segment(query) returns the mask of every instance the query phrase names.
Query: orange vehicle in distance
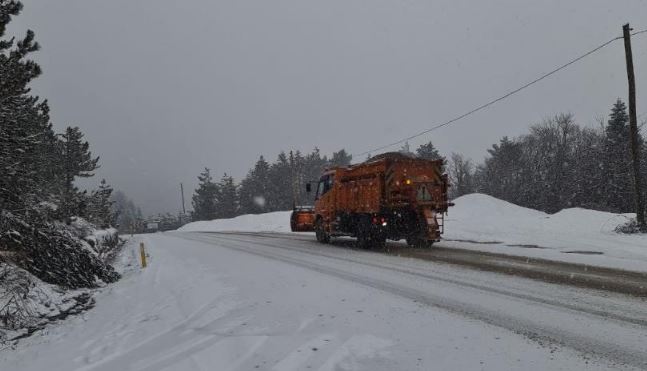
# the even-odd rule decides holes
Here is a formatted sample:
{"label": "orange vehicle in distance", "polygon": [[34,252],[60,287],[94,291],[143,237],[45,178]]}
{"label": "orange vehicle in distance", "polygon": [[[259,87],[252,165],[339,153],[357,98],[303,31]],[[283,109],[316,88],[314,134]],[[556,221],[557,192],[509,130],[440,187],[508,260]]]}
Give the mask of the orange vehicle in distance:
{"label": "orange vehicle in distance", "polygon": [[[447,174],[442,174],[443,161],[422,159],[395,152],[375,156],[362,163],[345,167],[336,167],[325,170],[317,184],[314,207],[296,207],[291,216],[291,226],[293,231],[315,231],[317,242],[328,243],[331,237],[342,236],[356,237],[358,246],[365,248],[384,246],[386,239],[396,240],[405,239],[409,245],[425,247],[439,240],[444,228],[444,215],[450,205],[447,198],[448,182]],[[305,189],[310,192],[312,187],[309,182]]]}

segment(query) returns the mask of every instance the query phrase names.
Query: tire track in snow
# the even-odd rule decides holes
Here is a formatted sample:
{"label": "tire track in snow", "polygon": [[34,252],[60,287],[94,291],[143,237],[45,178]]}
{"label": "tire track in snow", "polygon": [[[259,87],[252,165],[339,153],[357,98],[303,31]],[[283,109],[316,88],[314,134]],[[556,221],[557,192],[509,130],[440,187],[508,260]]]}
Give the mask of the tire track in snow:
{"label": "tire track in snow", "polygon": [[[242,324],[244,320],[235,321],[231,319],[229,315],[236,307],[235,302],[224,303],[220,297],[205,304],[183,320],[178,322],[172,327],[142,341],[127,351],[103,359],[95,363],[78,368],[75,371],[112,371],[124,364],[131,364],[130,369],[135,370],[147,369],[146,363],[153,359],[158,359],[168,353],[181,352],[185,358],[187,354],[201,350],[209,346],[227,336],[225,332],[214,334],[202,335],[201,340],[193,340],[195,334],[186,332],[187,329],[191,329],[193,323],[202,320],[204,316],[216,309],[215,315],[204,327],[220,322],[226,322],[218,327],[223,331],[229,331]],[[167,359],[168,364],[181,359],[177,357]],[[207,346],[203,343],[211,341]],[[131,367],[139,363],[138,367]],[[132,362],[123,362],[128,360]],[[229,326],[233,322],[233,326]]]}
{"label": "tire track in snow", "polygon": [[574,311],[579,313],[583,313],[598,317],[607,320],[612,319],[620,322],[647,327],[647,312],[643,312],[636,316],[630,316],[619,313],[614,313],[600,310],[587,306],[555,300],[534,295],[507,290],[501,288],[474,283],[466,280],[461,280],[444,277],[438,274],[424,273],[413,270],[409,267],[395,263],[383,264],[342,257],[335,255],[300,247],[290,247],[251,240],[238,239],[229,235],[225,237],[219,236],[217,238],[231,241],[249,243],[302,253],[315,256],[342,261],[342,262],[362,265],[374,268],[384,269],[436,281],[441,281],[449,284],[472,288],[478,290],[497,294],[513,298],[519,299]]}
{"label": "tire track in snow", "polygon": [[[612,314],[608,316],[602,311],[520,293],[509,292],[498,288],[440,277],[391,266],[354,260],[291,247],[254,240],[247,240],[221,236],[189,234],[175,235],[177,237],[212,244],[217,243],[217,246],[259,256],[297,266],[341,279],[361,284],[388,293],[474,319],[524,335],[530,339],[542,343],[554,343],[566,346],[593,357],[601,357],[618,363],[643,368],[647,366],[647,355],[638,344],[643,344],[647,335],[646,320]],[[496,295],[508,300],[513,300],[516,307],[525,307],[529,313],[536,312],[538,304],[544,307],[541,314],[551,319],[551,312],[555,313],[555,321],[529,318],[519,313],[510,314],[499,308],[440,295],[395,283],[371,276],[372,272],[367,275],[354,273],[352,269],[340,269],[339,265],[331,266],[320,259],[316,261],[307,260],[308,257],[324,258],[343,262],[347,264],[366,267],[427,280],[431,283],[448,284],[467,291],[465,295]],[[272,250],[254,248],[249,244],[270,247]],[[575,322],[580,323],[581,331],[572,328]],[[624,344],[614,343],[611,339],[624,339]],[[575,318],[563,319],[565,313]],[[303,256],[295,256],[295,252]],[[291,253],[287,255],[280,251]]]}

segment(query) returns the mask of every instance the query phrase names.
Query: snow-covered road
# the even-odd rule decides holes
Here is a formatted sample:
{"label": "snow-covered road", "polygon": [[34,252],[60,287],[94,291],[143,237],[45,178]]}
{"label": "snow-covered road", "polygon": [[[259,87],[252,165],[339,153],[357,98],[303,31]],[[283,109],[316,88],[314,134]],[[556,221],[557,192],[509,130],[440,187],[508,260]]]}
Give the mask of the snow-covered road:
{"label": "snow-covered road", "polygon": [[[0,370],[372,370],[548,370],[647,369],[647,306],[645,300],[604,292],[572,288],[430,262],[321,245],[283,236],[260,236],[201,233],[166,233],[136,237],[123,257],[125,278],[97,294],[97,307],[81,317],[73,318],[19,344],[17,349],[0,351]],[[150,254],[149,268],[142,270],[137,267],[136,246],[143,239]]]}

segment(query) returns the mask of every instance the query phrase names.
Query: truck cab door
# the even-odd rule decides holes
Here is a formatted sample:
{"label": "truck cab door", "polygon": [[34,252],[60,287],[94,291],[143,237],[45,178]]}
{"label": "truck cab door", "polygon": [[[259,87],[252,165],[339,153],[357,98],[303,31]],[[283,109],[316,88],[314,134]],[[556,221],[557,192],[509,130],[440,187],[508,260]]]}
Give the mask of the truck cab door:
{"label": "truck cab door", "polygon": [[329,220],[330,216],[329,214],[332,210],[332,192],[329,192],[332,190],[334,181],[334,175],[323,175],[318,184],[316,196],[316,210],[318,214],[322,215],[325,219]]}

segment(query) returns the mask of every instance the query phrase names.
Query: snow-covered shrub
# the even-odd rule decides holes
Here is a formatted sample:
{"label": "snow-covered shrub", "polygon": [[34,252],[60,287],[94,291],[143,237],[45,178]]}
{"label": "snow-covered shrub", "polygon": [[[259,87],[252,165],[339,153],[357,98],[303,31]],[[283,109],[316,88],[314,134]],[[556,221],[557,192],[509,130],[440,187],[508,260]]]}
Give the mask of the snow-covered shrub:
{"label": "snow-covered shrub", "polygon": [[[63,319],[70,315],[77,314],[94,306],[95,302],[88,290],[74,290],[70,291],[62,289],[58,286],[45,283],[25,270],[4,261],[0,261],[0,350],[6,346],[11,346],[15,340],[29,336],[36,331],[45,327],[50,322]],[[2,253],[0,259],[6,259],[6,254]]]}
{"label": "snow-covered shrub", "polygon": [[0,249],[16,253],[13,261],[16,265],[28,271],[45,282],[62,286],[66,288],[97,287],[100,281],[107,282],[114,282],[119,278],[119,274],[115,271],[113,267],[101,260],[96,252],[92,249],[68,227],[63,224],[43,221],[36,221],[28,224],[4,210],[0,215]]}
{"label": "snow-covered shrub", "polygon": [[69,227],[77,237],[86,242],[89,246],[97,255],[101,259],[106,262],[111,262],[114,258],[123,244],[123,242],[119,237],[117,229],[111,227],[104,229],[96,229],[95,225],[88,222],[84,218],[74,217]]}
{"label": "snow-covered shrub", "polygon": [[615,228],[615,232],[619,233],[632,234],[639,233],[643,233],[645,232],[641,232],[640,227],[638,223],[636,218],[631,218],[630,220],[623,224],[619,225]]}
{"label": "snow-covered shrub", "polygon": [[[9,330],[14,330],[29,326],[31,321],[32,315],[27,302],[28,298],[27,294],[34,285],[27,272],[9,264],[0,261],[0,329]],[[0,331],[0,341],[4,335]]]}

